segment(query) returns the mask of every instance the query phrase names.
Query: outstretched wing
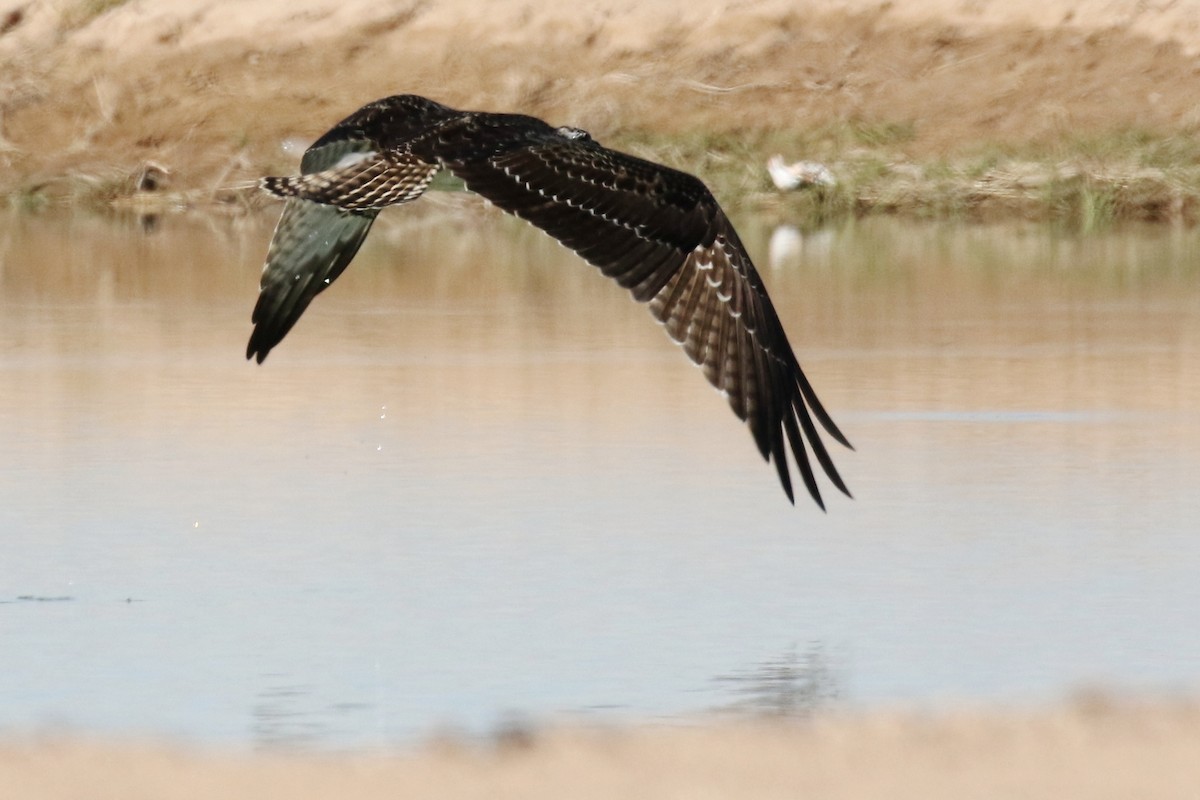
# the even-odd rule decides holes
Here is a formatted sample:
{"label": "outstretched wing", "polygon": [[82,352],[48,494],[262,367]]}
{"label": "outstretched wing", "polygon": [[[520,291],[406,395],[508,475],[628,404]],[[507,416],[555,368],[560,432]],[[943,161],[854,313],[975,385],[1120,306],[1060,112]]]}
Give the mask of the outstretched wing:
{"label": "outstretched wing", "polygon": [[252,315],[254,326],[246,351],[247,357],[262,362],[272,348],[284,338],[315,296],[329,286],[349,264],[368,232],[378,212],[345,211],[335,206],[295,197],[288,199],[270,245],[260,285],[260,294]]}
{"label": "outstretched wing", "polygon": [[247,357],[262,362],[272,348],[284,338],[316,295],[329,286],[342,273],[357,252],[379,212],[385,205],[406,202],[419,197],[435,174],[438,167],[404,153],[384,153],[362,131],[344,122],[330,131],[305,152],[300,176],[263,179],[262,184],[267,191],[288,199],[270,244],[260,284],[260,294],[251,318],[255,326],[247,347]]}
{"label": "outstretched wing", "polygon": [[444,129],[438,143],[443,166],[495,205],[534,224],[570,248],[645,303],[715,387],[725,394],[734,413],[748,424],[763,457],[773,461],[787,496],[795,502],[786,452],[790,450],[810,495],[824,508],[808,455],[808,449],[835,486],[849,495],[814,425],[813,418],[838,442],[850,446],[819,401],[798,362],[760,278],[729,220],[701,181],[682,172],[604,148],[581,131],[549,128],[494,143],[487,154],[479,143],[488,139],[486,131],[507,128],[515,118],[507,115],[478,115],[462,124],[461,142]]}
{"label": "outstretched wing", "polygon": [[813,418],[837,441],[851,446],[821,405],[798,362],[760,278],[729,220],[702,182],[687,174],[600,146],[581,130],[552,127],[532,117],[457,111],[412,94],[369,103],[333,128],[304,154],[301,177],[264,179],[264,188],[288,199],[269,250],[247,355],[260,361],[283,338],[311,301],[347,267],[383,206],[417,198],[442,168],[500,208],[525,219],[568,246],[644,303],[749,427],[763,457],[774,462],[786,495],[795,502],[787,456],[789,449],[811,497],[824,508],[808,451],[839,490],[850,495],[823,443]]}

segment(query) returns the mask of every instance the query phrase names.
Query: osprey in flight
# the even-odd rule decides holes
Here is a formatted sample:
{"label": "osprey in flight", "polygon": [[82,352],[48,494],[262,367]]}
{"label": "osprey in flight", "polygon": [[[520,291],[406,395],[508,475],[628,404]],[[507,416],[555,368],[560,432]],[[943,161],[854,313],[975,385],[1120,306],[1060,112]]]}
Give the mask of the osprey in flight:
{"label": "osprey in flight", "polygon": [[331,284],[350,263],[382,208],[418,199],[439,172],[445,171],[499,208],[531,222],[588,261],[642,302],[728,401],[737,417],[746,422],[764,459],[773,460],[785,493],[795,503],[786,453],[790,449],[809,494],[824,508],[805,444],[835,487],[850,496],[814,426],[814,417],[831,437],[850,447],[818,399],[799,364],[761,280],[735,230],[705,185],[689,174],[605,148],[580,129],[553,126],[530,116],[455,110],[419,96],[399,95],[369,103],[333,127],[304,152],[300,176],[264,178],[262,188],[287,200],[267,254],[246,357],[262,362],[293,326],[314,297]]}

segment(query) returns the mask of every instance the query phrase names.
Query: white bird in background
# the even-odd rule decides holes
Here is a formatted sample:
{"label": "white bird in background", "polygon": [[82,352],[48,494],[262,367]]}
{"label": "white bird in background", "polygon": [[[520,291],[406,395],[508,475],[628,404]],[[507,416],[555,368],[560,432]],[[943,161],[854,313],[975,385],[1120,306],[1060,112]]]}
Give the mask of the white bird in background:
{"label": "white bird in background", "polygon": [[798,161],[789,165],[785,164],[781,155],[776,154],[768,159],[767,169],[776,187],[782,191],[788,191],[815,186],[831,187],[837,184],[836,178],[826,166],[818,162],[810,161]]}

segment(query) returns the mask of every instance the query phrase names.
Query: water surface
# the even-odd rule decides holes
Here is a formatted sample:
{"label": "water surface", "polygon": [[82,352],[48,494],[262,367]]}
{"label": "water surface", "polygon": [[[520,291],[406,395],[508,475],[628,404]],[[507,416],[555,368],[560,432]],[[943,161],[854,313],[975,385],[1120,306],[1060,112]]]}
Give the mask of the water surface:
{"label": "water surface", "polygon": [[799,250],[767,267],[768,230],[743,230],[810,378],[857,450],[833,452],[856,500],[825,486],[830,512],[788,504],[745,429],[642,309],[555,243],[499,216],[436,206],[424,214],[387,213],[356,262],[261,367],[242,359],[260,267],[273,220],[164,219],[148,233],[136,224],[88,217],[14,216],[0,220],[0,639],[0,734],[47,728],[240,745],[376,746],[409,741],[447,726],[483,733],[518,719],[671,720],[757,698],[785,707],[797,697],[854,708],[970,702],[1041,703],[1085,684],[1140,691],[1193,691],[1200,680],[1200,502],[1194,486],[1200,467],[1200,234],[1170,227],[1131,228],[1081,237],[1037,226],[952,226],[876,220],[803,235]]}

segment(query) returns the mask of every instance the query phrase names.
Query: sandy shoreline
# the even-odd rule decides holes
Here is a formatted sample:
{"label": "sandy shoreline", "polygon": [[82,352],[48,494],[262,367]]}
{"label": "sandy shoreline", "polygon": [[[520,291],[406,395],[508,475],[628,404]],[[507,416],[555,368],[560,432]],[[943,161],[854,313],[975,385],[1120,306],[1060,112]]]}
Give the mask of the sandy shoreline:
{"label": "sandy shoreline", "polygon": [[700,727],[647,726],[630,730],[562,730],[478,746],[446,741],[428,744],[411,752],[313,756],[221,753],[155,744],[115,744],[71,739],[13,740],[0,744],[0,796],[38,800],[154,798],[160,800],[203,798],[383,798],[387,797],[498,798],[833,798],[1047,798],[1194,798],[1200,783],[1200,712],[1195,705],[1117,705],[1095,699],[1040,713],[962,713],[939,716],[882,713],[866,717],[821,717],[806,723],[729,722]]}
{"label": "sandy shoreline", "polygon": [[[713,174],[753,165],[739,180],[753,190],[769,187],[760,163],[770,149],[873,171],[930,173],[914,193],[934,191],[939,165],[951,165],[985,190],[997,179],[1022,189],[1021,157],[1070,162],[1068,175],[1101,175],[1100,183],[1122,185],[1138,178],[1147,158],[1158,166],[1190,168],[1196,155],[1170,138],[1190,139],[1200,120],[1200,96],[1194,76],[1200,71],[1200,3],[1070,2],[839,2],[824,4],[604,0],[583,10],[536,0],[500,0],[481,14],[470,0],[384,4],[353,0],[258,0],[234,5],[205,0],[101,3],[2,0],[0,9],[0,190],[12,198],[126,195],[147,161],[163,165],[177,190],[207,190],[294,168],[296,159],[279,148],[285,139],[309,140],[367,100],[399,92],[421,93],[458,107],[521,111],[586,128],[600,139],[620,145],[659,141],[649,154]],[[1097,150],[1094,139],[1166,137],[1148,153]],[[1162,172],[1152,175],[1167,204],[1175,184],[1200,191],[1198,176]],[[887,203],[891,184],[863,191],[867,204]],[[663,137],[687,140],[679,152],[660,145]],[[714,164],[696,165],[696,154],[713,154]]]}

